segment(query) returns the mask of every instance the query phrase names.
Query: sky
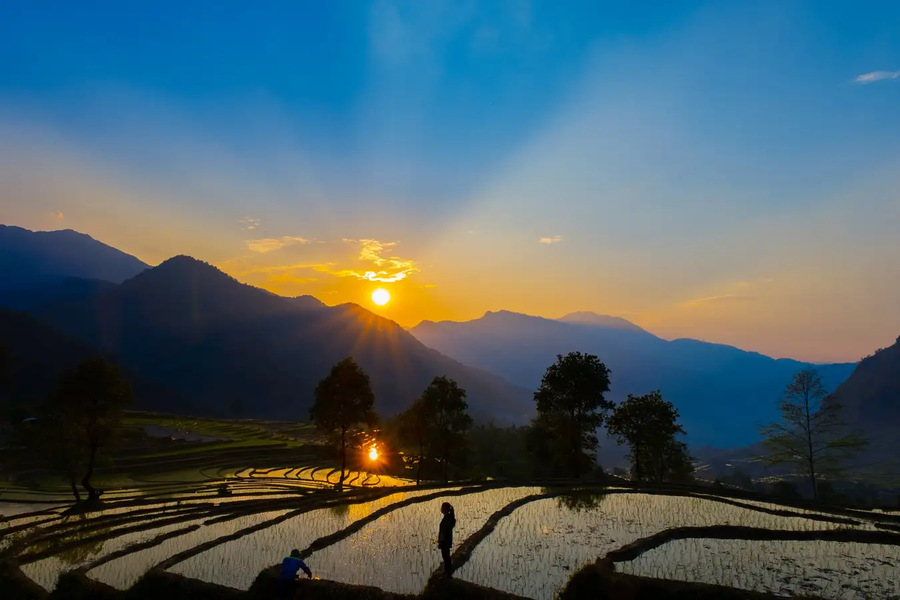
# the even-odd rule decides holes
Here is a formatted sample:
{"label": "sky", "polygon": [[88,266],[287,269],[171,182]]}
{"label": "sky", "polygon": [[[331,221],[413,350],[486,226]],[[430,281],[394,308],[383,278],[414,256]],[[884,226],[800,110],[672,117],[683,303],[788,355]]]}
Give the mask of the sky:
{"label": "sky", "polygon": [[[312,294],[329,304],[353,301],[409,327],[423,320],[468,320],[501,309],[554,318],[579,310],[622,316],[665,338],[692,337],[810,361],[854,361],[894,342],[900,324],[900,3],[855,1],[613,2],[466,2],[65,2],[6,0],[0,4],[0,222],[40,230],[72,228],[156,264],[176,254],[195,255],[245,282],[285,295]],[[378,286],[392,292],[392,302],[379,308],[369,298]]]}

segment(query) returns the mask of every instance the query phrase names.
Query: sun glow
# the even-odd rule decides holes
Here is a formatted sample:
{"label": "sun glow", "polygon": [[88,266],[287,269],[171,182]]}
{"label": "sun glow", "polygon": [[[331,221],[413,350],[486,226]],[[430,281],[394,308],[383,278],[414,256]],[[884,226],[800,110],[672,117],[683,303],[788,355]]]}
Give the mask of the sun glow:
{"label": "sun glow", "polygon": [[382,306],[386,305],[391,299],[390,293],[384,288],[378,288],[372,292],[371,298],[373,302],[377,305]]}
{"label": "sun glow", "polygon": [[377,449],[375,445],[373,445],[370,450],[368,455],[370,460],[374,461],[378,459],[378,454]]}

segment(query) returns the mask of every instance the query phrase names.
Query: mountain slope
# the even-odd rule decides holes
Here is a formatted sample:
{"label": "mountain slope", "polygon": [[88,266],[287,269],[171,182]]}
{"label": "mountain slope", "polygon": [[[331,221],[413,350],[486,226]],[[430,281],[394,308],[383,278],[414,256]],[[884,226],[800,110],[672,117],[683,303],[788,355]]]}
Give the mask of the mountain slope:
{"label": "mountain slope", "polygon": [[642,328],[620,317],[601,315],[592,312],[582,311],[567,314],[557,320],[561,322],[582,325],[589,325],[611,329],[620,329],[646,332]]}
{"label": "mountain slope", "polygon": [[55,385],[59,373],[97,355],[97,352],[81,341],[72,338],[24,313],[0,309],[0,347],[8,360],[3,377],[3,392],[16,401],[28,404],[42,401]]}
{"label": "mountain slope", "polygon": [[848,379],[837,388],[829,399],[843,403],[845,418],[850,425],[869,431],[900,431],[900,336],[892,346],[880,350],[860,362]]}
{"label": "mountain slope", "polygon": [[17,290],[57,283],[68,277],[103,280],[119,283],[143,271],[149,266],[134,257],[93,239],[87,235],[70,230],[38,232],[12,226],[0,225],[0,290]]}
{"label": "mountain slope", "polygon": [[351,354],[370,375],[376,395],[376,407],[385,416],[405,408],[437,374],[452,376],[468,391],[473,414],[482,418],[493,416],[503,422],[523,421],[530,408],[527,391],[511,385],[500,377],[462,365],[426,347],[397,325],[355,305],[328,307],[307,299],[284,298],[238,282],[214,267],[183,255],[167,261],[111,289],[104,289],[90,296],[33,306],[33,314],[104,352],[118,357],[123,365],[142,379],[171,389],[190,401],[180,411],[215,415],[307,419],[315,387],[335,362]]}
{"label": "mountain slope", "polygon": [[[560,321],[501,311],[486,313],[482,318],[462,323],[425,321],[410,331],[423,343],[466,364],[478,365],[528,389],[536,389],[545,369],[561,354],[576,350],[596,354],[611,370],[611,399],[622,400],[628,393],[639,394],[658,389],[678,407],[692,444],[705,444],[728,447],[756,441],[756,424],[774,419],[776,412],[776,403],[792,374],[806,365],[797,361],[771,358],[732,347],[687,339],[668,341],[615,318],[577,314]],[[849,375],[854,365],[821,365],[818,370],[832,390]]]}

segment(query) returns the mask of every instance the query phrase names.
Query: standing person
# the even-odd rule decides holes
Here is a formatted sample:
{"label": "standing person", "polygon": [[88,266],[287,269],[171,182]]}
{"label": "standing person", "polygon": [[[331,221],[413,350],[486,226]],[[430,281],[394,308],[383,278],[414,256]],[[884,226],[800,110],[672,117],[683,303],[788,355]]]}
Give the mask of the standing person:
{"label": "standing person", "polygon": [[283,560],[279,579],[281,598],[286,599],[291,597],[296,587],[297,577],[298,572],[302,569],[308,578],[312,578],[312,573],[310,569],[300,557],[300,551],[297,549],[293,549],[290,555]]}
{"label": "standing person", "polygon": [[443,502],[441,506],[441,513],[444,515],[439,526],[438,544],[444,563],[446,577],[452,577],[453,569],[451,561],[451,548],[453,544],[453,529],[456,523],[454,509],[451,504],[447,502]]}

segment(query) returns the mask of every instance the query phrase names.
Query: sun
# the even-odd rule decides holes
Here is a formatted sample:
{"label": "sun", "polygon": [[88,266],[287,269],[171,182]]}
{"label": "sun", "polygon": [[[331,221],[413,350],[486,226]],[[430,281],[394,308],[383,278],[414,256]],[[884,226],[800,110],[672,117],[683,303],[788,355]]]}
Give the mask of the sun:
{"label": "sun", "polygon": [[382,306],[386,305],[391,299],[390,293],[384,288],[378,288],[372,292],[371,298],[373,302],[377,305]]}
{"label": "sun", "polygon": [[375,445],[373,445],[370,450],[369,455],[368,453],[369,459],[373,461],[377,460],[378,456],[378,454],[377,449]]}

